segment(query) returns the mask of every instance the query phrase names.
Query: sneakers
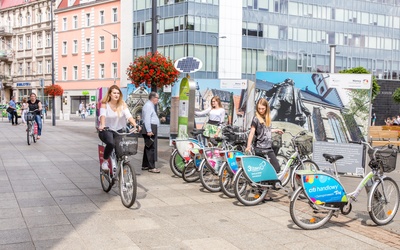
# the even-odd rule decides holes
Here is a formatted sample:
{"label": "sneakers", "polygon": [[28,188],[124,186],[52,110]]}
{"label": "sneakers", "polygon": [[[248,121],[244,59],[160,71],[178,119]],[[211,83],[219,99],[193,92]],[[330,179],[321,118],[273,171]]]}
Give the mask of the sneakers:
{"label": "sneakers", "polygon": [[108,163],[107,159],[106,161],[105,159],[101,165],[102,170],[105,171],[109,171]]}

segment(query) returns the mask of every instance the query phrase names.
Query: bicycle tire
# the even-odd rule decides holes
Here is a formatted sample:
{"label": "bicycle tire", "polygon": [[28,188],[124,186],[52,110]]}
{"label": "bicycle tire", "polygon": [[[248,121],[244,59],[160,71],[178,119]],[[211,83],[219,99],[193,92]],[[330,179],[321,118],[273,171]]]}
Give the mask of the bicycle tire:
{"label": "bicycle tire", "polygon": [[121,199],[122,202],[125,207],[129,208],[135,203],[137,195],[137,180],[136,175],[134,169],[130,164],[129,162],[124,162],[120,170],[119,187]]}
{"label": "bicycle tire", "polygon": [[230,198],[234,198],[235,196],[234,187],[234,183],[233,181],[234,175],[230,173],[227,169],[227,164],[225,161],[224,163],[221,167],[221,171],[219,177],[219,184],[221,188],[221,190],[226,196]]}
{"label": "bicycle tire", "polygon": [[[200,175],[198,170],[197,169],[193,160],[190,160],[185,166],[183,170],[182,176],[183,180],[189,183],[198,181],[200,179]],[[204,163],[202,161],[202,163],[200,165]]]}
{"label": "bicycle tire", "polygon": [[28,122],[27,125],[27,144],[30,145],[31,143],[31,129],[32,125],[31,122]]}
{"label": "bicycle tire", "polygon": [[307,230],[312,230],[317,229],[325,225],[331,218],[333,214],[333,210],[324,209],[316,206],[307,198],[305,193],[303,187],[299,187],[294,193],[291,199],[290,204],[290,215],[294,223],[301,228]]}
{"label": "bicycle tire", "polygon": [[114,180],[110,177],[109,173],[104,172],[100,165],[100,180],[103,191],[108,193],[111,189],[114,183]]}
{"label": "bicycle tire", "polygon": [[200,168],[200,181],[202,184],[204,188],[211,192],[217,192],[221,191],[221,188],[219,184],[219,177],[218,175],[212,167],[205,165],[207,164],[202,164],[204,165]]}
{"label": "bicycle tire", "polygon": [[[286,156],[282,154],[277,154],[276,157],[282,170],[284,169],[286,165],[289,160]],[[291,174],[290,171],[286,171],[285,175],[281,181],[281,183],[282,187],[286,186],[289,182]]]}
{"label": "bicycle tire", "polygon": [[311,160],[304,160],[302,163],[304,164],[298,164],[293,170],[292,168],[291,177],[291,183],[292,189],[293,191],[297,190],[300,185],[299,184],[300,180],[297,180],[296,177],[295,172],[298,170],[309,170],[318,171],[319,169],[318,165],[313,161]]}
{"label": "bicycle tire", "polygon": [[177,150],[175,148],[171,155],[170,160],[170,168],[174,175],[179,176],[177,177],[182,177],[184,166],[185,168],[185,163],[182,157],[179,155]]}
{"label": "bicycle tire", "polygon": [[32,131],[32,138],[34,143],[36,143],[36,136],[37,136],[34,131],[35,123],[37,126],[37,124],[34,120],[32,123],[32,129],[31,127]]}
{"label": "bicycle tire", "polygon": [[396,182],[392,178],[388,177],[384,177],[383,180],[378,180],[378,184],[374,185],[371,190],[368,197],[368,211],[371,218],[377,225],[385,225],[392,221],[396,215],[399,207],[399,199],[400,195],[399,192],[399,188]]}
{"label": "bicycle tire", "polygon": [[243,173],[243,169],[239,169],[235,177],[234,189],[235,195],[239,202],[246,206],[253,206],[258,204],[262,201],[263,201],[267,193],[267,190],[262,190],[259,188],[255,186],[244,177]]}

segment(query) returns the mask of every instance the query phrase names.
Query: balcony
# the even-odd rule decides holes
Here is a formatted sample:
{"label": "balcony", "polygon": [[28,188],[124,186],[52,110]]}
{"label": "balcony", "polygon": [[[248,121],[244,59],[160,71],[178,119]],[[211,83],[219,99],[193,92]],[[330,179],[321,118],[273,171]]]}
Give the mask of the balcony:
{"label": "balcony", "polygon": [[12,61],[13,55],[11,51],[10,50],[6,51],[8,50],[0,50],[0,61],[3,62],[7,62]]}
{"label": "balcony", "polygon": [[12,36],[12,33],[13,31],[11,27],[4,26],[0,26],[0,36],[6,37],[8,36]]}

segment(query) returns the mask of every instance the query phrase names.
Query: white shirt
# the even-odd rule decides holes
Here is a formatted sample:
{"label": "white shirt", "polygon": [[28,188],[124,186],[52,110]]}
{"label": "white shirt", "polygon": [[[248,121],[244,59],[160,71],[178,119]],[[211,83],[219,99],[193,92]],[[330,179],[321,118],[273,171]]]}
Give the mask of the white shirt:
{"label": "white shirt", "polygon": [[207,114],[209,114],[209,120],[216,121],[220,123],[223,123],[225,118],[225,110],[224,108],[212,109],[210,106],[209,108],[203,111],[195,111],[195,114],[199,116]]}
{"label": "white shirt", "polygon": [[100,108],[100,113],[99,120],[101,116],[105,116],[105,127],[109,127],[109,129],[117,131],[121,129],[126,127],[127,120],[132,117],[131,113],[130,113],[128,108],[123,109],[120,117],[118,117],[118,113],[112,110],[109,104],[107,102],[106,106],[106,110],[105,108]]}

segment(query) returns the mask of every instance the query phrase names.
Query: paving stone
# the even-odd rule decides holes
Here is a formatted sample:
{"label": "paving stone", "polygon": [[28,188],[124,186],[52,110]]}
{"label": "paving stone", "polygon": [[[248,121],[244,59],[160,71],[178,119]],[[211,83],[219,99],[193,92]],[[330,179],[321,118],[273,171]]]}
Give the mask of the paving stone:
{"label": "paving stone", "polygon": [[239,249],[227,241],[223,239],[217,238],[206,238],[204,239],[188,240],[184,240],[183,243],[189,247],[189,248],[194,250],[207,249],[228,249],[232,250],[235,249]]}
{"label": "paving stone", "polygon": [[51,226],[39,227],[30,228],[30,230],[31,236],[33,241],[45,240],[60,239],[64,238],[66,236],[79,239],[79,236],[73,227],[69,224],[70,225],[55,225]]}
{"label": "paving stone", "polygon": [[24,218],[20,217],[13,217],[15,218],[10,218],[0,219],[0,231],[3,230],[18,229],[22,229],[26,228]]}
{"label": "paving stone", "polygon": [[21,210],[22,214],[26,217],[37,216],[58,215],[63,214],[62,210],[59,207],[55,205],[53,206],[49,206],[31,207],[21,208]]}
{"label": "paving stone", "polygon": [[18,202],[20,207],[23,208],[31,207],[50,206],[55,205],[57,204],[53,198],[51,197],[47,198],[42,198],[24,199],[19,199]]}
{"label": "paving stone", "polygon": [[64,214],[58,214],[52,215],[46,214],[48,215],[38,216],[25,216],[24,218],[26,222],[26,224],[28,228],[39,227],[47,226],[64,225],[70,224],[70,223],[67,218]]}
{"label": "paving stone", "polygon": [[27,242],[31,242],[31,238],[29,232],[27,228],[22,228],[20,229],[14,229],[4,230],[0,230],[0,247],[1,249],[1,245],[10,244]]}
{"label": "paving stone", "polygon": [[24,242],[20,243],[14,243],[3,245],[0,246],[1,249],[4,250],[36,250],[35,246],[34,246],[33,242]]}

